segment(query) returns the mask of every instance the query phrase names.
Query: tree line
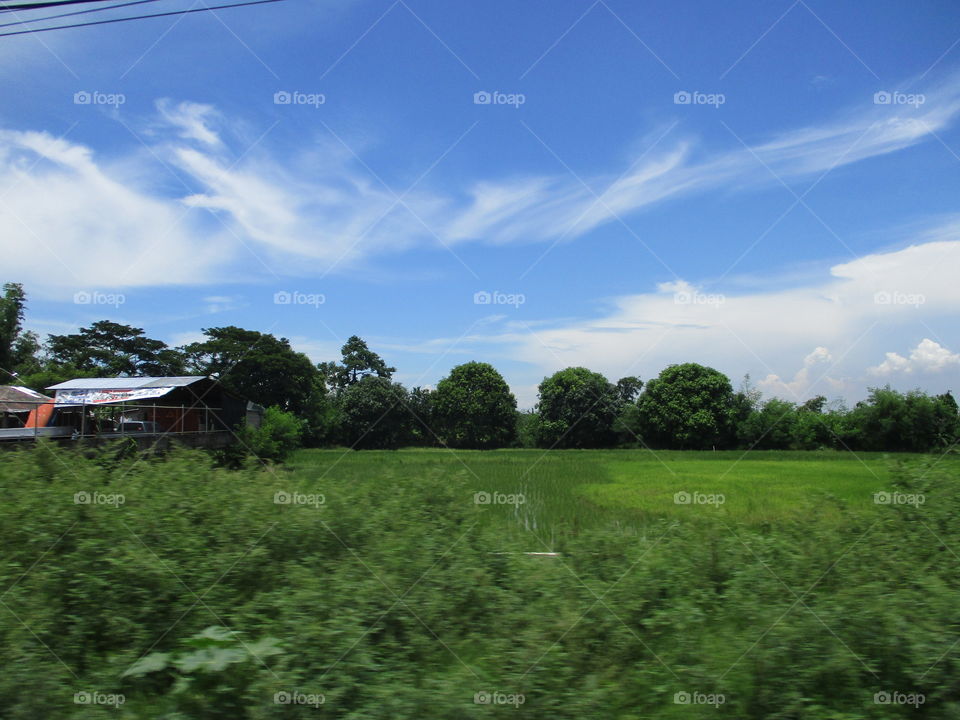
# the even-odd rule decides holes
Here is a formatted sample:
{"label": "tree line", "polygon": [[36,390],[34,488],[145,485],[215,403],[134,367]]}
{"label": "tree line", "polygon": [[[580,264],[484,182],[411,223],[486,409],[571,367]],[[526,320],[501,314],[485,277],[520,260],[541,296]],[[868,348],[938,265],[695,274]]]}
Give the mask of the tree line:
{"label": "tree line", "polygon": [[27,299],[20,284],[7,283],[0,298],[0,371],[8,382],[40,390],[73,377],[214,375],[227,390],[269,408],[262,433],[249,433],[247,440],[261,455],[280,458],[296,445],[319,446],[343,445],[357,449],[387,449],[410,445],[473,449],[513,447],[573,448],[647,447],[658,449],[837,449],[925,452],[953,448],[960,436],[958,406],[950,392],[934,396],[918,390],[903,393],[887,387],[871,388],[867,398],[850,408],[819,395],[799,404],[776,398],[764,399],[747,378],[737,391],[723,372],[695,363],[673,364],[645,383],[633,375],[611,382],[601,374],[579,366],[563,369],[541,381],[535,409],[522,412],[502,375],[489,363],[469,362],[457,366],[433,388],[408,388],[392,379],[396,371],[358,336],[350,337],[342,347],[340,360],[314,364],[306,355],[293,349],[286,338],[233,326],[203,328],[204,339],[177,348],[147,336],[142,329],[102,319],[71,334],[49,335],[43,344],[37,335],[22,328]]}

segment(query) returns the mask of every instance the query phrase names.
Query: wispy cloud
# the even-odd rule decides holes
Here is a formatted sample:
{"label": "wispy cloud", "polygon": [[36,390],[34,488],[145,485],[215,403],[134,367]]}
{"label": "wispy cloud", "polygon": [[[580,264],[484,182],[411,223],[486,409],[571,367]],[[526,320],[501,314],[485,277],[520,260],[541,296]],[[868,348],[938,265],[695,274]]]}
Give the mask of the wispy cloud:
{"label": "wispy cloud", "polygon": [[735,129],[728,127],[732,149],[711,154],[698,154],[693,140],[676,140],[671,148],[665,140],[641,162],[634,161],[622,174],[575,177],[569,173],[476,183],[467,191],[468,204],[445,228],[449,240],[485,239],[495,242],[507,242],[579,237],[599,226],[664,201],[719,188],[746,188],[800,179],[849,164],[900,150],[925,140],[954,121],[960,109],[960,78],[953,78],[928,92],[921,107],[876,105],[866,96],[858,109],[827,125],[792,130],[759,142],[737,136]]}
{"label": "wispy cloud", "polygon": [[[728,149],[709,153],[690,139],[659,142],[647,155],[639,154],[624,171],[577,178],[568,173],[467,181],[459,189],[426,180],[399,201],[400,190],[384,187],[355,156],[335,143],[306,139],[298,151],[284,154],[271,149],[270,127],[254,139],[241,135],[242,119],[230,119],[206,104],[158,102],[156,119],[144,129],[142,144],[124,156],[105,159],[86,146],[39,132],[0,131],[0,247],[5,253],[9,274],[41,287],[116,287],[215,282],[242,267],[250,277],[350,270],[362,263],[417,246],[474,242],[502,243],[548,241],[579,237],[602,225],[669,200],[712,190],[746,189],[807,176],[909,147],[952,123],[960,110],[960,78],[929,91],[923,106],[876,106],[865,97],[862,111],[821,127],[802,128],[760,141],[739,138],[731,128]],[[836,268],[838,274],[859,272],[857,263]]]}

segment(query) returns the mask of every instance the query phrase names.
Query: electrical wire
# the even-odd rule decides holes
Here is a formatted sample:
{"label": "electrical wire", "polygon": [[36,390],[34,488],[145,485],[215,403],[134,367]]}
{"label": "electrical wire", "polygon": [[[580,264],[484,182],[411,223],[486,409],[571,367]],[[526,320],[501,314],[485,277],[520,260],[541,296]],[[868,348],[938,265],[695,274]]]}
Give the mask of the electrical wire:
{"label": "electrical wire", "polygon": [[0,4],[0,12],[27,11],[37,9],[43,9],[68,5],[104,2],[107,0],[46,0],[42,2],[9,4]]}
{"label": "electrical wire", "polygon": [[[161,17],[165,17],[217,10],[280,2],[284,0],[249,0],[249,1],[175,11],[102,20],[90,22],[23,30],[4,33],[0,33],[0,38],[21,35],[92,26]],[[77,0],[65,0],[72,3]]]}
{"label": "electrical wire", "polygon": [[90,13],[110,10],[153,2],[157,2],[159,0],[131,0],[133,1],[108,6],[100,8],[93,8],[37,18],[24,19],[16,22],[10,23],[0,24],[0,28],[15,26],[33,22],[38,22]]}

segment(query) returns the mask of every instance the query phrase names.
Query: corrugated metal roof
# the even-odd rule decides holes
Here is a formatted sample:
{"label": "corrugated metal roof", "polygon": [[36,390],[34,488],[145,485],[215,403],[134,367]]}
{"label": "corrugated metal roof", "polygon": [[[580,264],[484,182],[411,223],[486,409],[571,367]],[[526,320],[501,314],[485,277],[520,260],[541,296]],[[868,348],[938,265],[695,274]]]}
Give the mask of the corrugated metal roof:
{"label": "corrugated metal roof", "polygon": [[23,412],[31,410],[35,408],[41,403],[49,402],[51,398],[25,387],[19,386],[0,386],[0,412]]}
{"label": "corrugated metal roof", "polygon": [[48,390],[75,390],[79,389],[110,390],[146,388],[177,387],[186,386],[205,379],[207,376],[181,376],[177,377],[149,377],[113,378],[78,378],[47,387]]}

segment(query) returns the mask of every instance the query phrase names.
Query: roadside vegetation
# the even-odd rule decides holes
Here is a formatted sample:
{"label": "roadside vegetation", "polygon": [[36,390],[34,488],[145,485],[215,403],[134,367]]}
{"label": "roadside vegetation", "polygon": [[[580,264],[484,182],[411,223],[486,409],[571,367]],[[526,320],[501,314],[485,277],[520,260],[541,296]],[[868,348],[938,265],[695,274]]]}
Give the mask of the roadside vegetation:
{"label": "roadside vegetation", "polygon": [[[218,468],[203,451],[177,451],[160,458],[87,457],[52,445],[5,453],[0,469],[0,548],[0,601],[0,716],[7,717],[146,718],[646,717],[831,718],[957,717],[960,705],[956,680],[960,576],[956,574],[960,502],[956,461],[919,456],[864,457],[866,468],[851,457],[828,453],[757,453],[738,462],[733,453],[598,451],[457,453],[440,450],[369,452],[298,451],[284,467]],[[726,493],[723,504],[674,503],[674,492]],[[922,704],[884,703],[884,697],[922,697]]]}

